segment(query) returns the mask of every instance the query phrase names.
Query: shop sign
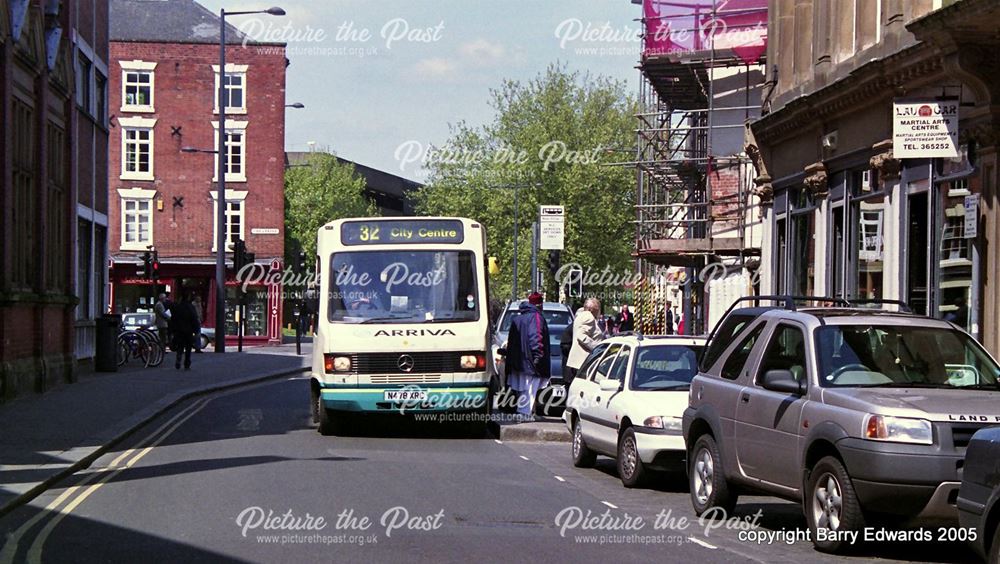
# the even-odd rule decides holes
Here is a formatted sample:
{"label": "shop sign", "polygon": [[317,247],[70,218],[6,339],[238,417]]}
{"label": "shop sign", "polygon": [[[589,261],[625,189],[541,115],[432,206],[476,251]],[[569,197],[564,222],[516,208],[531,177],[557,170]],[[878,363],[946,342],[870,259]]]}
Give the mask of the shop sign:
{"label": "shop sign", "polygon": [[958,140],[959,100],[949,101],[896,101],[893,105],[893,156],[898,159],[907,158],[954,158],[958,156]]}

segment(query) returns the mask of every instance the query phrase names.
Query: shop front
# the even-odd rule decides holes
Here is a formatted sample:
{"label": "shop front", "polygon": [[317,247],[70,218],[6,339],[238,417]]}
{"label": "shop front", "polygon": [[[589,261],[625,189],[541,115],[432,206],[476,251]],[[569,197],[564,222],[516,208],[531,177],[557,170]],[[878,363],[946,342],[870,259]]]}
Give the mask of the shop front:
{"label": "shop front", "polygon": [[[136,259],[134,262],[114,261],[111,268],[112,296],[110,310],[115,313],[146,312],[151,311],[158,295],[165,292],[171,300],[177,301],[185,292],[189,295],[201,319],[203,328],[215,328],[215,263],[198,263],[161,261],[159,281],[140,279],[136,273],[140,263]],[[279,277],[272,277],[279,283],[270,283],[270,277],[263,277],[259,284],[248,285],[244,293],[242,284],[238,282],[232,269],[228,267],[226,275],[226,298],[225,331],[227,344],[236,343],[239,333],[239,297],[243,294],[244,344],[259,345],[280,343],[281,298],[282,288]]]}

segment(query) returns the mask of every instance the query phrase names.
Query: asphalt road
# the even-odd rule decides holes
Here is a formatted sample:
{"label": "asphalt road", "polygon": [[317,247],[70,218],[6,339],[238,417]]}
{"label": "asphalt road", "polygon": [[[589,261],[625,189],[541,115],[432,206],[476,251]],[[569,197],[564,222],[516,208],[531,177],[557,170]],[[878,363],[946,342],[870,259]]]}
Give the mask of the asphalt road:
{"label": "asphalt road", "polygon": [[[638,562],[840,562],[844,560],[815,552],[808,541],[759,545],[740,538],[748,520],[756,521],[758,531],[805,528],[797,506],[768,498],[746,498],[732,517],[709,530],[694,517],[684,485],[663,480],[652,489],[623,489],[610,461],[602,460],[595,469],[573,469],[567,444],[500,443],[493,439],[464,437],[441,424],[427,423],[398,432],[399,420],[376,420],[364,436],[321,437],[309,421],[307,380],[295,378],[195,400],[143,429],[130,441],[88,469],[0,520],[0,562],[246,561],[425,562],[511,561]],[[961,544],[916,543],[872,544],[860,548],[849,560],[973,561],[973,554]]]}

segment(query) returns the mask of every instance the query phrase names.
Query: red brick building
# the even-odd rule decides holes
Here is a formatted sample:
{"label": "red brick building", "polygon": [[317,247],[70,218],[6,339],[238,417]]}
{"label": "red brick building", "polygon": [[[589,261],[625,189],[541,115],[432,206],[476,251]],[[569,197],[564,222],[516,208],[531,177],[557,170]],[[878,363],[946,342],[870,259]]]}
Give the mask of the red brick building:
{"label": "red brick building", "polygon": [[[218,17],[191,0],[148,1],[111,0],[111,47],[110,106],[114,114],[109,149],[109,179],[112,304],[116,312],[149,310],[155,295],[162,291],[175,295],[188,290],[203,304],[203,325],[215,326],[215,241],[217,192],[215,155],[181,152],[184,147],[215,150],[219,128],[217,105],[219,77]],[[269,266],[283,261],[284,203],[285,45],[246,42],[236,29],[228,27],[225,79],[227,89],[226,152],[227,241],[243,238],[258,263]],[[281,286],[255,286],[250,293],[246,333],[251,342],[280,339]],[[160,264],[158,281],[141,280],[135,275],[143,254],[155,247]],[[227,290],[227,335],[234,335],[236,284],[230,248]]]}
{"label": "red brick building", "polygon": [[106,191],[108,3],[96,0],[0,1],[0,123],[4,124],[0,136],[0,374],[0,401],[32,391],[40,392],[56,384],[74,380],[77,360],[93,357],[95,316],[104,310],[107,209]]}

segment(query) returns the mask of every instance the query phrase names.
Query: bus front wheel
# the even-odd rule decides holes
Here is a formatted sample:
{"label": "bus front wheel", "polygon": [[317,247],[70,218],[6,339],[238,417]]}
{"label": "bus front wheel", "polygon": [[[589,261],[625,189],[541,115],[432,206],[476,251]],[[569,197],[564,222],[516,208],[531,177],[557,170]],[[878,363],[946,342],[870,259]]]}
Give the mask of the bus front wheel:
{"label": "bus front wheel", "polygon": [[318,424],[318,429],[321,434],[325,436],[334,435],[339,430],[336,419],[334,417],[333,413],[324,406],[320,394],[314,394],[313,415],[315,420]]}

